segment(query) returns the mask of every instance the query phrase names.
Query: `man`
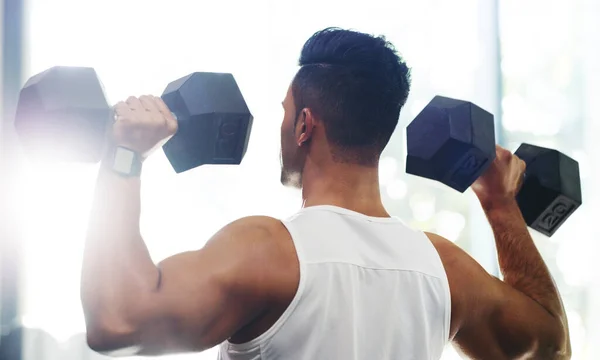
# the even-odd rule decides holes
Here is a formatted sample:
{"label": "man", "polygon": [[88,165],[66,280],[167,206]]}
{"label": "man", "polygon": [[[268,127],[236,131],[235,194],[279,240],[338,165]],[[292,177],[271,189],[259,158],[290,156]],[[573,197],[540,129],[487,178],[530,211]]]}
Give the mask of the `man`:
{"label": "man", "polygon": [[[155,266],[140,234],[140,178],[120,176],[105,163],[100,172],[85,251],[82,278],[82,297],[90,348],[111,355],[149,355],[201,351],[220,344],[220,359],[438,359],[448,341],[465,354],[476,359],[570,359],[570,344],[566,316],[556,287],[529,234],[515,200],[525,163],[498,146],[496,160],[473,187],[493,228],[504,282],[491,276],[460,248],[438,235],[415,231],[387,213],[381,201],[378,179],[378,159],[393,132],[409,92],[409,69],[386,39],[339,29],[326,29],[313,35],[302,48],[299,69],[283,102],[285,113],[281,128],[282,183],[301,188],[304,206],[294,217],[284,220],[255,216],[234,221],[215,234],[201,250],[174,255]],[[128,147],[144,157],[176,131],[178,124],[158,97],[144,96],[119,103],[112,138],[115,147]]]}

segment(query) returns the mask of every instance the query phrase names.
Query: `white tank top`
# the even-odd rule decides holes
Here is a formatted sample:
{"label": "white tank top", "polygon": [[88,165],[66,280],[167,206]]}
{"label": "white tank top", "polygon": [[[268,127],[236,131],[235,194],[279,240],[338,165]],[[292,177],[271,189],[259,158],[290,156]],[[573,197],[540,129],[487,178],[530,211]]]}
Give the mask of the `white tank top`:
{"label": "white tank top", "polygon": [[300,265],[300,280],[296,294],[287,309],[271,328],[254,340],[243,344],[233,344],[227,341],[220,345],[219,360],[313,360],[317,359],[336,360],[439,360],[449,337],[451,302],[447,277],[438,253],[424,233],[411,229],[396,218],[375,218],[335,206],[315,206],[306,208],[283,222],[293,239]]}

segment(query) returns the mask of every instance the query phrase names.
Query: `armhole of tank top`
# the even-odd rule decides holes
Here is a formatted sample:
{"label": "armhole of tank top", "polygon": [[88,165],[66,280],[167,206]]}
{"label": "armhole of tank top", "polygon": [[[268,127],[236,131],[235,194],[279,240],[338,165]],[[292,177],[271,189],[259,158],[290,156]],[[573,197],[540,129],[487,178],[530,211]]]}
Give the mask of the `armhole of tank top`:
{"label": "armhole of tank top", "polygon": [[[446,307],[445,330],[445,336],[444,341],[447,345],[450,341],[450,332],[452,309],[451,303],[452,301],[450,288],[448,279],[446,274],[444,280],[444,283],[446,291]],[[445,274],[445,269],[444,272]]]}
{"label": "armhole of tank top", "polygon": [[238,344],[234,344],[227,341],[227,348],[233,350],[241,352],[254,349],[265,344],[270,339],[274,336],[292,314],[297,306],[303,293],[306,279],[306,265],[300,244],[296,241],[297,239],[294,228],[290,221],[281,220],[282,224],[285,226],[289,233],[295,248],[299,264],[299,281],[297,290],[292,300],[284,312],[271,327],[262,334],[255,338],[245,343]]}
{"label": "armhole of tank top", "polygon": [[448,344],[450,341],[451,312],[452,307],[451,304],[451,294],[449,282],[445,269],[443,262],[439,253],[431,241],[424,232],[420,231],[421,234],[430,246],[431,249],[438,260],[442,271],[442,276],[439,278],[445,291],[445,298],[444,305],[445,309],[444,328],[444,344]]}

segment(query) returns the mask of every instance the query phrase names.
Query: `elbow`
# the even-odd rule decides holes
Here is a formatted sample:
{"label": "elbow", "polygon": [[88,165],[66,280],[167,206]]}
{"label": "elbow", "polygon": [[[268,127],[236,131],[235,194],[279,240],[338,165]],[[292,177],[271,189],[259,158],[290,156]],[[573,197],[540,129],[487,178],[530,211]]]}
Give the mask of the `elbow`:
{"label": "elbow", "polygon": [[572,355],[570,348],[558,348],[554,346],[553,347],[547,348],[542,351],[538,351],[539,353],[536,358],[542,359],[563,360],[570,360]]}
{"label": "elbow", "polygon": [[570,346],[567,348],[554,348],[549,351],[544,351],[542,356],[537,358],[543,359],[562,360],[570,360],[572,356]]}
{"label": "elbow", "polygon": [[559,327],[558,334],[559,332],[558,340],[557,345],[558,343],[557,359],[562,360],[570,360],[572,356],[572,351],[571,346],[570,335],[568,327],[568,323],[565,317],[562,317],[559,323]]}
{"label": "elbow", "polygon": [[82,296],[82,300],[86,329],[86,342],[88,347],[93,351],[100,354],[113,357],[130,356],[136,356],[140,351],[141,342],[143,337],[142,331],[145,317],[144,314],[145,303],[141,296],[133,297],[139,301],[132,305],[131,302],[115,301],[110,302],[102,301],[90,301],[91,297]]}
{"label": "elbow", "polygon": [[86,339],[88,347],[93,351],[106,356],[133,356],[137,354],[138,350],[136,338],[136,332],[133,327],[125,325],[123,323],[103,321],[94,321],[92,326],[89,321],[86,327]]}
{"label": "elbow", "polygon": [[565,341],[562,342],[560,347],[559,348],[555,353],[555,359],[558,360],[570,360],[572,357],[572,353],[570,341],[567,336]]}
{"label": "elbow", "polygon": [[105,354],[110,351],[114,349],[114,345],[112,340],[113,335],[108,333],[108,331],[101,329],[92,329],[88,328],[86,331],[86,339],[88,347],[93,351],[101,354]]}
{"label": "elbow", "polygon": [[570,338],[567,325],[566,327],[566,323],[560,322],[553,333],[553,336],[546,342],[546,346],[540,349],[543,354],[540,358],[558,360],[570,360],[572,356]]}
{"label": "elbow", "polygon": [[559,355],[559,359],[562,360],[570,360],[572,357],[572,353],[570,347],[568,347],[570,348],[563,353]]}

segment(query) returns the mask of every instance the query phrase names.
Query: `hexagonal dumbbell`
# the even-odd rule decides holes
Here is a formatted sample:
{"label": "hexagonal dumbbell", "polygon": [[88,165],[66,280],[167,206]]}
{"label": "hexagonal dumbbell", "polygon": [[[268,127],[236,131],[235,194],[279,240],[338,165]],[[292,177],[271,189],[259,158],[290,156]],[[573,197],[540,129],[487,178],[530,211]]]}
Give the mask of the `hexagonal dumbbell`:
{"label": "hexagonal dumbbell", "polygon": [[[30,78],[21,91],[17,107],[15,126],[20,139],[27,152],[35,158],[47,158],[64,161],[97,162],[102,158],[106,144],[106,134],[113,119],[112,109],[107,100],[101,83],[94,69],[87,67],[53,67]],[[204,164],[240,164],[247,149],[253,118],[232,74],[197,72],[171,82],[165,89],[162,98],[179,121],[179,130],[162,148],[176,172],[180,173]]]}
{"label": "hexagonal dumbbell", "polygon": [[[440,96],[436,96],[415,118],[407,127],[407,149],[406,172],[415,175],[438,181],[462,193],[486,170],[495,158],[495,136],[493,115],[472,103]],[[515,153],[528,164],[523,185],[517,196],[517,201],[528,226],[548,236],[552,236],[564,221],[582,204],[578,162],[557,151],[523,143]]]}
{"label": "hexagonal dumbbell", "polygon": [[106,98],[103,87],[94,69],[82,67],[53,67],[30,78],[21,90],[16,108],[15,127],[21,143],[29,155],[35,159],[86,162],[98,162],[103,154],[108,126],[112,121],[112,110]]}
{"label": "hexagonal dumbbell", "polygon": [[246,153],[253,119],[233,75],[225,73],[197,72],[174,81],[167,86],[162,96],[163,100],[172,112],[176,114],[179,125],[179,130],[163,147],[165,153],[175,171],[179,173],[204,164],[239,164]]}
{"label": "hexagonal dumbbell", "polygon": [[526,223],[536,230],[548,236],[552,236],[565,221],[582,203],[582,198],[579,167],[578,162],[559,151],[523,143],[514,153],[527,164],[523,185],[516,198]]}

